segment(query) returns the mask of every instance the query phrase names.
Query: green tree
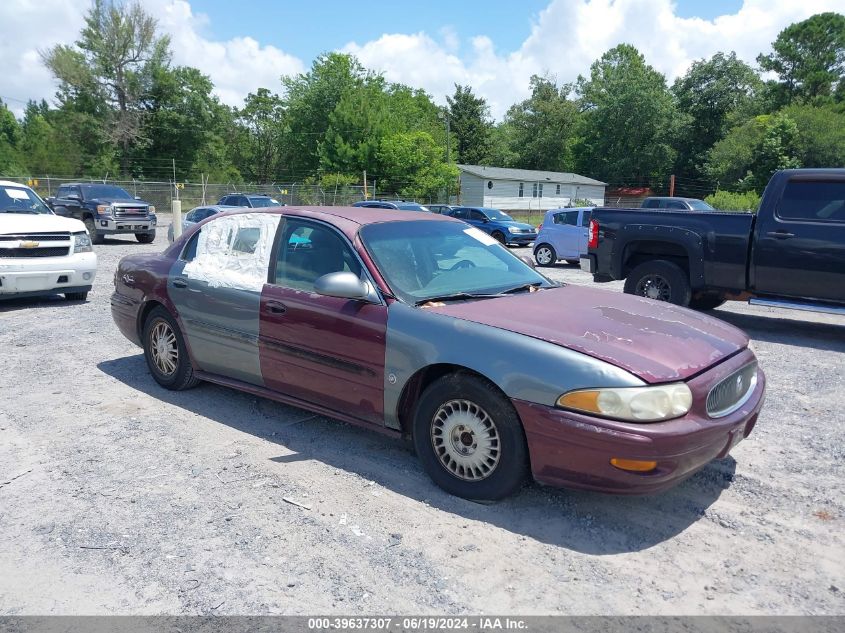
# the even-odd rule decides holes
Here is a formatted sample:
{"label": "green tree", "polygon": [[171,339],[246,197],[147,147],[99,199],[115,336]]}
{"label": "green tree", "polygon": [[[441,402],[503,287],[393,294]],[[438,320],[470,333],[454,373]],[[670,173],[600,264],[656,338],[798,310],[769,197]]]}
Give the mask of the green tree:
{"label": "green tree", "polygon": [[399,133],[383,139],[378,150],[377,157],[382,178],[379,182],[379,189],[394,192],[403,197],[413,198],[423,201],[442,199],[453,189],[459,172],[455,165],[445,163],[443,156],[444,148],[436,144],[432,136],[428,132],[417,131]]}
{"label": "green tree", "polygon": [[452,134],[457,138],[457,160],[466,164],[481,164],[488,155],[492,123],[490,116],[489,107],[484,99],[473,94],[471,87],[455,84],[455,94],[447,97],[449,123]]}
{"label": "green tree", "polygon": [[558,87],[552,79],[535,75],[530,78],[531,97],[514,105],[507,112],[503,123],[507,126],[510,148],[517,157],[511,166],[527,169],[536,169],[558,171],[572,170],[574,166],[573,150],[579,123],[579,115],[577,105],[566,97],[572,89],[568,86]]}
{"label": "green tree", "polygon": [[762,191],[773,173],[779,169],[795,168],[801,166],[799,155],[798,130],[796,123],[783,112],[772,115],[759,115],[734,128],[720,141],[716,143],[709,153],[707,167],[710,176],[728,189],[735,188],[741,191]]}
{"label": "green tree", "polygon": [[285,120],[285,109],[283,99],[265,88],[259,88],[256,93],[251,93],[247,96],[244,106],[238,113],[238,121],[247,134],[241,139],[242,171],[248,179],[255,182],[266,183],[274,181],[279,170],[282,151]]}
{"label": "green tree", "polygon": [[330,125],[329,117],[341,99],[350,89],[362,86],[375,75],[366,70],[353,56],[339,53],[329,53],[318,56],[307,73],[281,79],[286,92],[285,103],[287,114],[287,124],[285,129],[282,159],[288,174],[294,178],[315,174],[320,166],[320,144]]}
{"label": "green tree", "polygon": [[21,135],[20,126],[14,115],[0,99],[0,174],[5,175],[20,175],[21,167],[19,160],[18,143],[19,145]]}
{"label": "green tree", "polygon": [[584,114],[583,138],[578,148],[578,163],[582,174],[610,182],[645,182],[665,179],[676,156],[671,143],[679,120],[671,95],[667,89],[664,76],[645,63],[644,57],[630,44],[621,44],[608,51],[591,66],[590,78],[579,77],[577,89]]}
{"label": "green tree", "polygon": [[75,46],[59,45],[44,53],[43,60],[60,83],[58,98],[61,104],[79,100],[98,101],[107,105],[106,112],[108,139],[120,148],[121,173],[128,174],[132,148],[142,140],[142,104],[151,86],[153,70],[169,60],[169,38],[156,36],[156,20],[145,12],[140,3],[126,5],[110,0],[95,0],[85,19],[85,25]]}
{"label": "green tree", "polygon": [[701,177],[707,151],[728,132],[730,115],[754,114],[756,99],[763,85],[755,70],[737,58],[733,52],[727,55],[720,52],[709,59],[694,62],[685,75],[675,80],[672,89],[679,112],[685,115],[674,144],[677,154],[675,173],[682,177]]}
{"label": "green tree", "polygon": [[845,74],[845,16],[837,13],[828,12],[815,15],[801,22],[792,24],[780,32],[772,46],[773,52],[768,55],[759,55],[757,60],[763,70],[776,73],[779,77],[779,96],[785,104],[796,100],[809,101],[828,98],[841,88]]}
{"label": "green tree", "polygon": [[815,107],[807,105],[793,105],[784,109],[783,113],[795,122],[798,130],[796,144],[796,156],[803,167],[845,167],[845,111],[841,108],[831,106]]}

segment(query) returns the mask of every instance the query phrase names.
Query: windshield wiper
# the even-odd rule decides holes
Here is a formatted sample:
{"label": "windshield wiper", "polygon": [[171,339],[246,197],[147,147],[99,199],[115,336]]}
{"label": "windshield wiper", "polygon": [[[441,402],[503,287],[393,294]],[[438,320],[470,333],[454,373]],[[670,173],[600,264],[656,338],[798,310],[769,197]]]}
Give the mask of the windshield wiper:
{"label": "windshield wiper", "polygon": [[499,293],[490,294],[488,293],[475,293],[460,292],[451,294],[432,297],[420,300],[415,303],[416,306],[434,302],[441,302],[458,300],[481,299],[494,298],[504,296],[503,294]]}
{"label": "windshield wiper", "polygon": [[516,293],[522,291],[529,291],[533,288],[542,285],[543,282],[533,282],[531,283],[523,284],[503,291],[499,294],[504,295]]}

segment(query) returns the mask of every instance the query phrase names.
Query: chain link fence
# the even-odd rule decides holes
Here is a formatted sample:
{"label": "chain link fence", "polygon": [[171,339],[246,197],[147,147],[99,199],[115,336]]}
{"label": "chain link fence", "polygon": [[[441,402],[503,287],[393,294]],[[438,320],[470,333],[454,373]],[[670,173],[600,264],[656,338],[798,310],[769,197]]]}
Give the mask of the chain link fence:
{"label": "chain link fence", "polygon": [[55,196],[59,187],[64,184],[77,183],[107,184],[122,187],[131,195],[154,205],[159,212],[169,213],[172,198],[178,197],[182,202],[183,212],[200,205],[216,204],[223,196],[233,193],[264,194],[272,197],[280,203],[291,205],[305,205],[336,206],[349,205],[364,198],[364,187],[359,185],[341,185],[329,188],[301,183],[252,185],[228,183],[182,183],[111,179],[82,179],[58,178],[47,176],[0,176],[0,180],[9,180],[30,186],[43,198]]}

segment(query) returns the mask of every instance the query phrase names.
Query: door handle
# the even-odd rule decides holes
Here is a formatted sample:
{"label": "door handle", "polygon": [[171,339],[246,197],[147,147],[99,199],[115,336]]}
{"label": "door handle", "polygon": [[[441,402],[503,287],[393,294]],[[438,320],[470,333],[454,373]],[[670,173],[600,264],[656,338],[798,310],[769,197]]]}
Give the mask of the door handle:
{"label": "door handle", "polygon": [[287,307],[282,303],[277,301],[271,300],[266,302],[266,307],[267,311],[276,314],[285,314]]}
{"label": "door handle", "polygon": [[780,239],[787,239],[795,236],[795,234],[790,232],[784,231],[773,231],[765,234],[770,237],[774,237]]}
{"label": "door handle", "polygon": [[185,288],[189,285],[188,284],[187,280],[183,278],[177,278],[173,280],[173,286],[177,288]]}

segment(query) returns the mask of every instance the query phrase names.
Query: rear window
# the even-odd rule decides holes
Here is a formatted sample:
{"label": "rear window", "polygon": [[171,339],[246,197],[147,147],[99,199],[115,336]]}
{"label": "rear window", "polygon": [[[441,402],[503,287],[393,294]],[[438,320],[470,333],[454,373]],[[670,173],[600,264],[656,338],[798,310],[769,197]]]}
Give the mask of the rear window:
{"label": "rear window", "polygon": [[777,211],[777,216],[783,219],[845,223],[845,181],[824,182],[820,181],[789,181],[785,188],[783,196]]}

